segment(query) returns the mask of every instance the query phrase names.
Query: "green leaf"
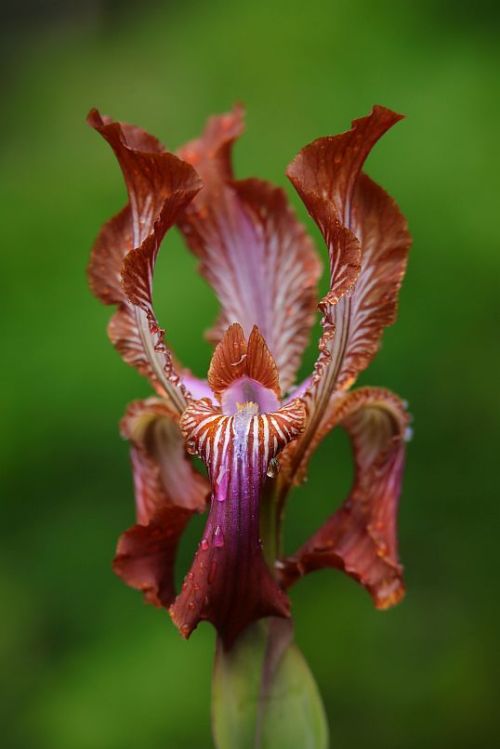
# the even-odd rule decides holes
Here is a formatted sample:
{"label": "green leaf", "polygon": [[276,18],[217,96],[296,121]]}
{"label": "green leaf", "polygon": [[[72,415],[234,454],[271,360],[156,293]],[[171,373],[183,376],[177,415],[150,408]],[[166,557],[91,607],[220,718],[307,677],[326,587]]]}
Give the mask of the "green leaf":
{"label": "green leaf", "polygon": [[328,729],[322,701],[314,679],[302,654],[293,642],[293,628],[290,620],[268,619],[252,624],[238,639],[229,652],[223,649],[222,643],[218,641],[213,678],[212,709],[213,733],[217,749],[328,749]]}

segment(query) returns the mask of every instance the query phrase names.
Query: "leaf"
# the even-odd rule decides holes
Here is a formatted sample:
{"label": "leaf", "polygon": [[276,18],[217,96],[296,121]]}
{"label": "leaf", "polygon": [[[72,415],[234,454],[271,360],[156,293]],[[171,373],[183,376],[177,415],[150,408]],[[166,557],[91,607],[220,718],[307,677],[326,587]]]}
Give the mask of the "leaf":
{"label": "leaf", "polygon": [[246,629],[229,651],[225,650],[219,640],[216,656],[213,679],[212,714],[214,739],[217,749],[291,749],[295,747],[302,749],[328,749],[328,729],[323,704],[315,681],[303,656],[293,641],[293,627],[290,620],[268,619],[254,624]]}

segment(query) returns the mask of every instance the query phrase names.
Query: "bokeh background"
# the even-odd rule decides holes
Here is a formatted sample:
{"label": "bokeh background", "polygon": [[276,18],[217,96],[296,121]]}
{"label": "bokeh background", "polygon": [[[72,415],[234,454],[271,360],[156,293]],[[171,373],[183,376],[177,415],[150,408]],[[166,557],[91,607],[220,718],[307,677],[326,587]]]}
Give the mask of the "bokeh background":
{"label": "bokeh background", "polygon": [[[498,638],[498,305],[500,269],[499,222],[499,3],[431,0],[412,3],[359,0],[254,0],[249,4],[218,0],[129,4],[119,1],[24,2],[4,6],[0,35],[3,90],[0,125],[2,270],[2,521],[0,556],[1,747],[7,749],[191,749],[210,747],[209,692],[214,634],[205,624],[185,644],[164,612],[143,605],[140,594],[125,587],[109,569],[116,538],[134,519],[127,446],[118,437],[117,424],[127,401],[149,394],[148,384],[121,362],[104,335],[109,313],[87,292],[85,271],[89,250],[100,224],[122,205],[126,195],[110,150],[83,122],[88,109],[95,105],[115,117],[140,124],[174,147],[198,133],[206,117],[242,100],[248,108],[248,132],[235,151],[239,176],[257,175],[285,184],[284,168],[302,145],[321,135],[339,132],[379,102],[408,115],[376,148],[367,170],[395,196],[409,219],[414,241],[397,324],[385,334],[383,349],[360,382],[390,387],[409,400],[416,432],[410,447],[400,520],[400,544],[408,583],[408,598],[394,611],[376,613],[365,591],[339,573],[321,572],[302,581],[292,593],[298,641],[319,681],[331,724],[332,747],[489,749],[496,745]],[[155,295],[160,318],[179,357],[203,376],[211,351],[200,335],[217,314],[213,294],[195,274],[195,261],[171,233],[160,258]],[[344,436],[335,434],[324,443],[312,463],[309,482],[290,500],[286,542],[291,550],[340,502],[350,483],[351,462]],[[195,522],[182,546],[179,573],[185,567],[201,526]],[[310,345],[303,372],[312,365],[316,349]]]}

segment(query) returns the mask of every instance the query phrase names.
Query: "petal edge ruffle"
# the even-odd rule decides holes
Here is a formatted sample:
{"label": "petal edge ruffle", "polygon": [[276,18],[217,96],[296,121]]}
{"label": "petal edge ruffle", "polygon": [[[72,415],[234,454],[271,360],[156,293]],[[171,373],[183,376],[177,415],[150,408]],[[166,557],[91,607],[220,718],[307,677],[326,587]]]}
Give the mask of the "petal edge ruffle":
{"label": "petal edge ruffle", "polygon": [[278,564],[282,583],[286,588],[309,571],[329,567],[341,569],[362,584],[370,593],[377,608],[384,609],[398,603],[404,595],[403,570],[398,558],[396,521],[404,466],[405,444],[409,420],[404,404],[398,397],[386,390],[375,388],[362,388],[339,397],[331,425],[340,424],[348,433],[353,447],[355,460],[355,474],[353,486],[347,500],[298,551]]}

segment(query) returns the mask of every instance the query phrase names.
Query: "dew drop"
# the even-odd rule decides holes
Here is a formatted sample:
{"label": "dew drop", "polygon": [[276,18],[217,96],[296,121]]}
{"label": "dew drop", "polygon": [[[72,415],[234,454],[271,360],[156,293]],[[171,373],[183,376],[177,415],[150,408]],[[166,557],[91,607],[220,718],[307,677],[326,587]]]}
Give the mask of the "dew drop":
{"label": "dew drop", "polygon": [[215,496],[218,501],[221,502],[225,501],[227,493],[228,479],[229,470],[225,466],[221,466],[218,472],[216,480],[216,489]]}
{"label": "dew drop", "polygon": [[404,434],[404,440],[405,442],[409,442],[412,440],[413,436],[413,429],[410,427],[406,427]]}
{"label": "dew drop", "polygon": [[200,547],[203,551],[207,551],[209,547],[209,542],[207,538],[203,538],[200,543]]}
{"label": "dew drop", "polygon": [[186,622],[185,624],[181,625],[180,630],[182,635],[186,638],[189,633],[189,626]]}
{"label": "dew drop", "polygon": [[224,546],[224,537],[222,529],[221,529],[220,525],[217,525],[214,532],[214,546],[220,548]]}
{"label": "dew drop", "polygon": [[276,457],[275,459],[273,456],[269,462],[266,473],[268,477],[273,478],[279,473],[280,467],[279,462]]}
{"label": "dew drop", "polygon": [[193,610],[195,608],[195,604],[192,600],[188,602],[188,609]]}

